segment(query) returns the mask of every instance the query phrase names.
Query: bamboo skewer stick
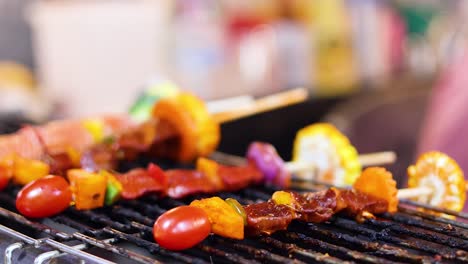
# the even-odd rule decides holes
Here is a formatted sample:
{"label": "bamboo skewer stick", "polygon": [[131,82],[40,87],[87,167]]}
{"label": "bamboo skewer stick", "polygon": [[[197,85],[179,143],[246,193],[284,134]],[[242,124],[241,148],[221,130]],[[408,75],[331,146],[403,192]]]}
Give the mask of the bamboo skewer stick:
{"label": "bamboo skewer stick", "polygon": [[361,165],[365,167],[377,165],[389,164],[393,164],[396,160],[397,156],[395,152],[391,151],[385,151],[383,152],[370,153],[364,154],[360,154],[359,157],[359,161]]}
{"label": "bamboo skewer stick", "polygon": [[[239,102],[243,102],[236,110],[232,109],[232,110],[214,113],[213,116],[216,121],[220,123],[224,123],[229,122],[253,115],[260,113],[265,112],[303,102],[308,98],[308,91],[304,88],[298,88],[271,95],[255,100],[249,101],[249,99],[244,96],[238,97],[234,97],[233,99],[237,98]],[[362,166],[366,167],[376,165],[391,164],[395,162],[396,158],[396,153],[389,151],[372,153],[359,155],[359,160]],[[287,165],[291,172],[295,172],[313,169],[313,164],[303,164],[292,162],[288,162]]]}
{"label": "bamboo skewer stick", "polygon": [[432,188],[426,187],[420,186],[422,187],[399,189],[397,195],[398,199],[405,199],[412,198],[420,196],[426,196],[430,195],[434,193],[434,191]]}
{"label": "bamboo skewer stick", "polygon": [[[360,154],[358,158],[361,166],[366,167],[373,166],[377,165],[392,164],[396,161],[396,153],[391,151],[385,151],[383,152],[378,152],[372,153]],[[306,171],[311,171],[317,169],[315,164],[308,162],[308,163],[301,161],[290,161],[285,163],[287,170],[292,173]]]}
{"label": "bamboo skewer stick", "polygon": [[298,88],[291,90],[271,95],[256,100],[253,104],[242,107],[235,110],[221,112],[213,114],[213,117],[217,122],[222,123],[230,122],[239,119],[249,116],[257,114],[292,105],[303,102],[308,98],[308,91],[304,88]]}

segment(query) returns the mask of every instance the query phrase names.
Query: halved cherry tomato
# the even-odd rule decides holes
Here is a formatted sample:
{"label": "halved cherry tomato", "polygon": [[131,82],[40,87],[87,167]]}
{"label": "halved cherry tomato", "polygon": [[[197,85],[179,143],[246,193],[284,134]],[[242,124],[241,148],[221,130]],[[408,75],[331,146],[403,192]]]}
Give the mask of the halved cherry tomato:
{"label": "halved cherry tomato", "polygon": [[21,214],[27,217],[38,218],[48,217],[59,213],[66,209],[69,206],[72,199],[72,193],[69,184],[63,177],[50,175],[31,182],[21,189],[17,196],[16,203],[16,207]]}
{"label": "halved cherry tomato", "polygon": [[191,206],[180,206],[166,212],[159,217],[156,221],[153,228],[153,237],[160,246],[170,250],[182,250],[190,248],[201,242],[208,236],[211,231],[211,224],[207,215],[203,209]]}

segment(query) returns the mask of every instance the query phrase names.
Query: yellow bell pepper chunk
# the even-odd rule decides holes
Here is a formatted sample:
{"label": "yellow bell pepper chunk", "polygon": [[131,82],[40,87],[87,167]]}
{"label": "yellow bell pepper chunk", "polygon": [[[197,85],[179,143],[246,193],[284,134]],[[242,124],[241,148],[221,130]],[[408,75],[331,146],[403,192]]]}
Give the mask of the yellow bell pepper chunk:
{"label": "yellow bell pepper chunk", "polygon": [[13,181],[18,184],[25,185],[33,181],[43,177],[49,175],[50,170],[50,166],[43,162],[36,160],[32,160],[26,159],[16,156],[14,158]]}
{"label": "yellow bell pepper chunk", "polygon": [[87,119],[83,121],[82,124],[91,135],[96,143],[99,142],[101,142],[104,138],[104,125],[102,121],[97,119]]}
{"label": "yellow bell pepper chunk", "polygon": [[272,199],[275,203],[276,204],[281,204],[292,207],[295,201],[290,192],[282,191],[277,191],[272,195]]}
{"label": "yellow bell pepper chunk", "polygon": [[244,239],[244,221],[242,217],[227,203],[219,197],[208,198],[199,200],[195,200],[189,205],[203,209],[208,216],[210,221],[212,225],[212,232],[221,236],[229,238],[238,239]]}
{"label": "yellow bell pepper chunk", "polygon": [[205,158],[201,157],[197,159],[196,166],[196,170],[197,170],[205,174],[210,181],[216,188],[220,190],[223,189],[224,184],[221,177],[218,174],[218,163],[215,161]]}
{"label": "yellow bell pepper chunk", "polygon": [[75,205],[76,209],[81,210],[87,210],[96,208],[104,206],[104,200],[106,192],[107,182],[107,175],[103,173],[101,174],[88,172],[88,171],[80,169],[73,169],[67,171],[67,176],[70,182],[71,189],[73,193]]}

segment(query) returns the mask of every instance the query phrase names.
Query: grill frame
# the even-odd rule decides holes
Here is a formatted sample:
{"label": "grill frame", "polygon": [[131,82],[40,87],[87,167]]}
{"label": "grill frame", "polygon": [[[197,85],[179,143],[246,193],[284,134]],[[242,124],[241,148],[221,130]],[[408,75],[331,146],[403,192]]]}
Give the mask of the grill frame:
{"label": "grill frame", "polygon": [[[368,220],[364,223],[360,224],[344,216],[335,216],[325,223],[316,224],[294,221],[286,231],[281,231],[269,236],[249,237],[242,241],[236,241],[213,235],[199,245],[192,249],[180,252],[173,252],[160,248],[152,239],[152,225],[156,216],[173,207],[186,204],[192,200],[210,196],[211,195],[198,195],[180,200],[150,195],[137,200],[121,201],[114,206],[90,211],[79,211],[73,208],[67,209],[63,214],[39,221],[30,220],[14,212],[14,197],[19,188],[11,186],[0,195],[0,232],[12,237],[14,241],[5,249],[9,252],[17,253],[28,249],[27,245],[37,248],[47,247],[36,259],[48,261],[55,258],[78,258],[90,263],[112,263],[116,262],[86,251],[98,248],[116,257],[138,263],[162,263],[166,262],[195,263],[290,263],[343,263],[347,261],[362,263],[391,263],[396,262],[413,263],[468,262],[468,223],[434,216],[418,210],[413,202],[402,201],[396,214],[382,214],[378,220]],[[215,194],[223,198],[234,197],[244,204],[262,201],[275,191],[273,187],[253,186],[239,192],[231,193],[226,192]],[[32,234],[23,234],[5,225],[20,226],[32,230]],[[145,254],[122,246],[122,243],[145,249]],[[327,186],[309,183],[307,189],[318,190]],[[54,224],[65,225],[73,231],[60,230]],[[465,214],[459,214],[459,219],[466,220]],[[450,212],[433,208],[434,210],[445,213]],[[14,259],[7,260],[6,254],[5,263]]]}

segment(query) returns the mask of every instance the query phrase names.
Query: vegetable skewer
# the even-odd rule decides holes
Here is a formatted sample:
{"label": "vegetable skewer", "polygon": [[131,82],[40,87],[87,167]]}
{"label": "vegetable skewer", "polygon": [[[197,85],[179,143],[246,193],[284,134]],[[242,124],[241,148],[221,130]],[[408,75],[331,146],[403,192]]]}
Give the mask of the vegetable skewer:
{"label": "vegetable skewer", "polygon": [[[216,148],[219,141],[219,121],[226,122],[232,114],[219,113],[211,116],[203,102],[188,93],[174,92],[159,100],[152,112],[152,119],[137,126],[126,116],[112,116],[71,121],[55,121],[43,126],[26,128],[15,134],[7,136],[0,136],[0,157],[4,157],[14,153],[23,158],[40,160],[47,156],[53,159],[64,160],[72,151],[77,156],[89,150],[91,146],[104,140],[123,137],[133,142],[133,147],[140,151],[151,146],[155,142],[164,151],[157,151],[158,155],[179,160],[185,162],[210,153]],[[238,111],[235,118],[241,117],[304,101],[307,97],[307,92],[301,88],[258,99],[253,104]],[[140,136],[145,139],[140,140],[134,138]],[[196,146],[189,142],[197,142]],[[168,152],[168,148],[175,149]],[[378,155],[373,157],[382,157]]]}

